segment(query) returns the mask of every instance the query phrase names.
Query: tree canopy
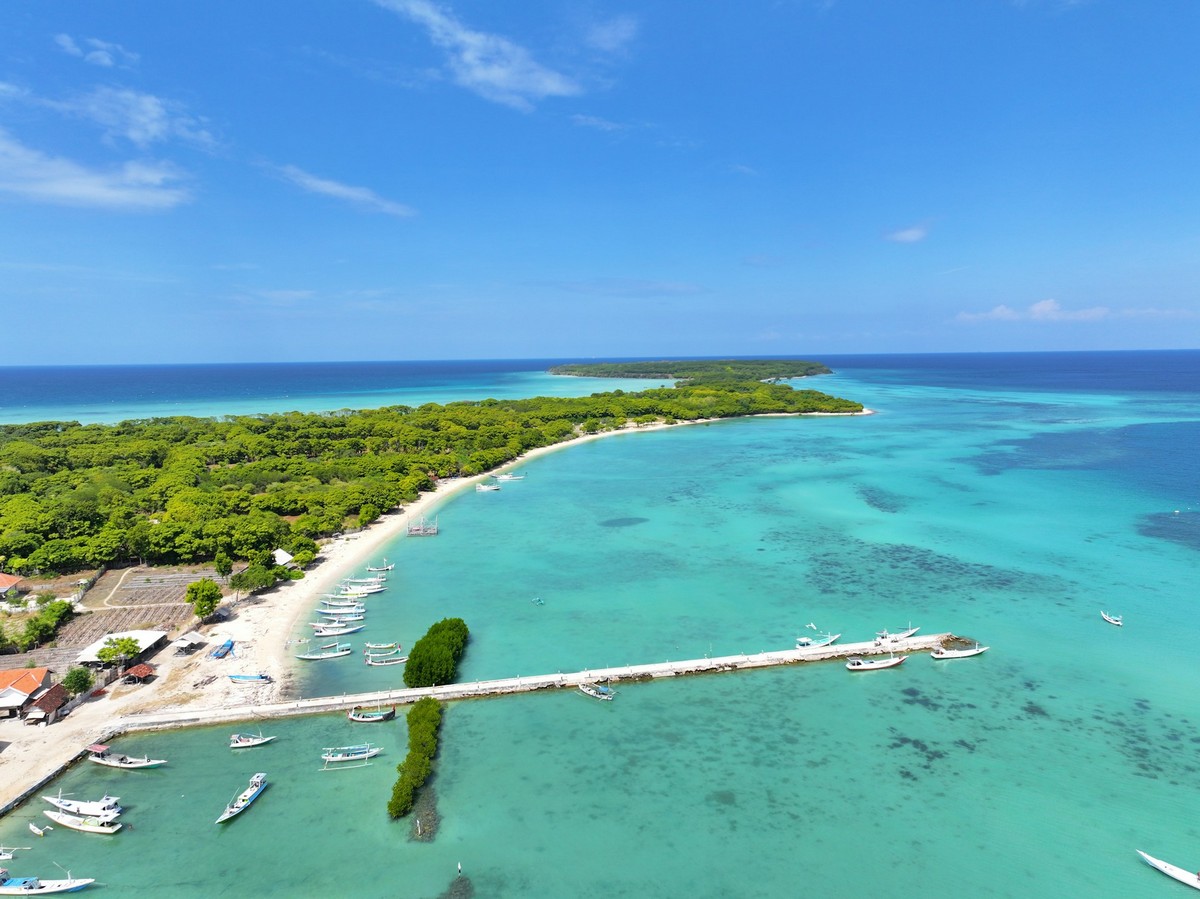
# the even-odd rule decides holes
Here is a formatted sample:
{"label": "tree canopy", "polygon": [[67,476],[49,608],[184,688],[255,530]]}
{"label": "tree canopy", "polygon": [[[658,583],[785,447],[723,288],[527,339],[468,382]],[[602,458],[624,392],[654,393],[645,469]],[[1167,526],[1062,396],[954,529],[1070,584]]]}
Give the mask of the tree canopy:
{"label": "tree canopy", "polygon": [[553,374],[595,377],[665,379],[695,382],[701,380],[776,380],[832,373],[828,367],[819,362],[787,359],[727,359],[723,360],[674,360],[586,363],[575,363],[552,367],[549,371]]}
{"label": "tree canopy", "polygon": [[[268,555],[279,547],[302,559],[317,549],[314,540],[369,521],[432,488],[439,477],[476,475],[511,461],[532,449],[562,442],[583,434],[656,421],[684,421],[769,413],[860,412],[862,405],[815,391],[762,382],[767,370],[754,367],[752,380],[740,369],[671,388],[597,393],[587,397],[489,400],[326,413],[293,413],[217,418],[168,417],[128,421],[113,425],[46,422],[0,426],[0,569],[15,573],[71,572],[103,565],[200,563],[225,558],[254,562],[234,589],[257,589],[274,579]],[[790,371],[773,362],[770,376],[787,377]]]}
{"label": "tree canopy", "polygon": [[110,637],[96,653],[98,660],[106,664],[112,664],[118,662],[123,662],[138,655],[141,650],[137,640],[131,637]]}
{"label": "tree canopy", "polygon": [[188,585],[186,589],[186,601],[192,606],[195,613],[201,620],[209,617],[216,610],[222,599],[221,589],[215,582],[208,578],[203,578]]}

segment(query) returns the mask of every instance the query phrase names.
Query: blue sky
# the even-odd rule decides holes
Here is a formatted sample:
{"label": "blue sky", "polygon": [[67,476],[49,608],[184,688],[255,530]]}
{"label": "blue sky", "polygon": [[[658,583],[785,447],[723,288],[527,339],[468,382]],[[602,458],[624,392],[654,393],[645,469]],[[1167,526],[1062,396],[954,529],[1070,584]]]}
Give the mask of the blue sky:
{"label": "blue sky", "polygon": [[1200,3],[1103,0],[778,0],[774,2],[386,0],[168,3],[10,2],[0,5],[0,319],[5,364],[783,354],[1200,347]]}

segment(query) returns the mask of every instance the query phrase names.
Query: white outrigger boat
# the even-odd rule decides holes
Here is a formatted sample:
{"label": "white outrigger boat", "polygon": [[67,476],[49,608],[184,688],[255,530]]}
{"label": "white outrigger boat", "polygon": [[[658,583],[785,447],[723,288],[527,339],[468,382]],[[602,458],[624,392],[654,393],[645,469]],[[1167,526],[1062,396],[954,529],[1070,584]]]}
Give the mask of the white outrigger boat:
{"label": "white outrigger boat", "polygon": [[250,748],[266,744],[276,739],[276,735],[265,736],[260,732],[259,734],[243,733],[235,733],[230,736],[230,749],[237,749]]}
{"label": "white outrigger boat", "polygon": [[501,489],[499,485],[495,484],[479,483],[475,485],[475,492],[491,492],[498,491]]}
{"label": "white outrigger boat", "polygon": [[46,810],[42,813],[55,823],[68,828],[84,832],[103,834],[116,834],[124,825],[114,820],[115,816],[105,818],[93,816],[81,816],[55,810]]}
{"label": "white outrigger boat", "polygon": [[100,800],[91,801],[83,800],[75,800],[64,797],[60,789],[58,796],[43,795],[43,799],[61,810],[70,814],[82,816],[93,816],[103,818],[114,818],[123,811],[119,803],[119,798],[105,794]]}
{"label": "white outrigger boat", "polygon": [[346,582],[342,582],[339,586],[340,593],[338,595],[342,597],[353,597],[370,595],[383,592],[387,589],[386,585],[380,583],[366,584],[354,584]]}
{"label": "white outrigger boat", "polygon": [[321,770],[337,768],[345,768],[360,767],[369,764],[368,760],[381,753],[382,748],[373,744],[366,743],[348,746],[324,748],[321,757],[326,766]]}
{"label": "white outrigger boat", "polygon": [[812,637],[806,636],[798,637],[796,641],[796,649],[808,649],[822,647],[830,645],[840,638],[841,634],[830,634],[826,633],[816,635]]}
{"label": "white outrigger boat", "polygon": [[367,654],[365,658],[365,663],[367,666],[378,667],[398,665],[407,663],[409,657],[400,655],[390,654],[379,656]]}
{"label": "white outrigger boat", "polygon": [[1147,864],[1174,879],[1195,889],[1200,890],[1200,875],[1149,855],[1141,850],[1136,850],[1138,854]]}
{"label": "white outrigger boat", "polygon": [[242,813],[254,802],[267,786],[266,774],[261,772],[253,775],[248,786],[244,791],[228,804],[225,810],[215,823],[220,824]]}
{"label": "white outrigger boat", "polygon": [[35,896],[80,891],[95,881],[91,878],[72,878],[69,871],[67,879],[45,880],[35,877],[12,877],[7,869],[0,868],[0,895]]}
{"label": "white outrigger boat", "polygon": [[612,701],[617,693],[606,685],[587,682],[579,684],[579,690],[586,695],[599,700],[608,701]]}
{"label": "white outrigger boat", "polygon": [[910,624],[909,627],[896,632],[890,632],[886,630],[876,633],[875,644],[883,644],[891,642],[896,642],[907,638],[916,634],[920,627],[915,627]]}
{"label": "white outrigger boat", "polygon": [[369,572],[386,572],[394,569],[394,563],[388,563],[386,557],[383,560],[383,564],[379,566],[367,566],[366,569]]}
{"label": "white outrigger boat", "polygon": [[394,652],[398,652],[401,648],[401,644],[397,642],[382,643],[364,642],[364,652],[368,654],[380,654]]}
{"label": "white outrigger boat", "polygon": [[519,481],[525,479],[525,474],[505,473],[503,474],[496,474],[491,476],[496,480],[504,482]]}
{"label": "white outrigger boat", "polygon": [[0,846],[0,861],[6,861],[14,858],[13,852],[20,850],[28,850],[32,847],[8,847]]}
{"label": "white outrigger boat", "polygon": [[886,658],[872,659],[857,657],[849,658],[846,663],[846,668],[852,671],[866,671],[879,670],[900,665],[906,660],[907,656],[893,656]]}
{"label": "white outrigger boat", "polygon": [[335,627],[347,626],[359,622],[365,621],[365,615],[357,613],[334,612],[333,617],[318,621],[310,622],[310,626],[317,629]]}
{"label": "white outrigger boat", "polygon": [[157,768],[168,763],[166,759],[151,759],[147,757],[138,758],[125,755],[112,753],[109,746],[101,744],[94,744],[88,747],[90,761],[110,767],[128,769]]}
{"label": "white outrigger boat", "polygon": [[1123,615],[1112,615],[1105,611],[1101,611],[1102,618],[1109,623],[1119,627],[1123,625]]}
{"label": "white outrigger boat", "polygon": [[334,626],[322,626],[314,628],[314,636],[322,637],[331,636],[341,636],[359,632],[364,629],[365,624],[358,624],[356,625]]}
{"label": "white outrigger boat", "polygon": [[938,660],[947,660],[967,658],[980,655],[989,650],[989,647],[977,644],[973,647],[960,649],[950,649],[939,647],[932,650],[930,654],[931,658]]}
{"label": "white outrigger boat", "polygon": [[335,641],[331,643],[322,645],[316,650],[295,655],[297,659],[306,660],[321,660],[339,657],[349,655],[352,651],[352,646],[348,643],[340,643]]}
{"label": "white outrigger boat", "polygon": [[331,606],[318,608],[314,610],[316,614],[336,618],[347,617],[356,615],[361,616],[366,612],[366,606],[358,602],[353,602],[352,604]]}

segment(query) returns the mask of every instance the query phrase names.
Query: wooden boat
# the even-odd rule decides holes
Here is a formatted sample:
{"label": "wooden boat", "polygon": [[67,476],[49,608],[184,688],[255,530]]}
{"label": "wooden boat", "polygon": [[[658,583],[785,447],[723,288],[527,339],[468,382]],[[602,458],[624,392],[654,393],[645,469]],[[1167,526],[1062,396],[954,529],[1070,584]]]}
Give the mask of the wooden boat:
{"label": "wooden boat", "polygon": [[365,625],[359,623],[358,625],[338,626],[326,626],[314,628],[314,636],[339,636],[346,635],[358,632],[364,629]]}
{"label": "wooden boat", "polygon": [[351,584],[362,584],[370,586],[382,585],[387,579],[385,575],[377,575],[367,578],[347,578],[343,579],[342,583]]}
{"label": "wooden boat", "polygon": [[152,759],[145,757],[138,758],[110,752],[110,747],[102,744],[94,744],[88,747],[90,761],[111,767],[129,769],[154,768],[167,764],[167,760],[161,759]]}
{"label": "wooden boat", "polygon": [[910,626],[907,628],[893,633],[886,630],[876,633],[876,644],[899,641],[914,635],[921,628]]}
{"label": "wooden boat", "polygon": [[210,653],[210,657],[219,659],[223,658],[232,652],[234,647],[234,641],[228,638],[226,641],[216,648]]}
{"label": "wooden boat", "polygon": [[1102,618],[1109,623],[1118,626],[1123,626],[1123,616],[1119,615],[1112,615],[1105,611],[1101,611]]}
{"label": "wooden boat", "polygon": [[215,823],[220,824],[242,813],[254,802],[267,786],[266,774],[261,772],[253,775],[249,782],[249,786],[233,800],[229,803],[224,811]]}
{"label": "wooden boat", "polygon": [[326,768],[331,766],[352,767],[358,767],[382,752],[382,748],[369,743],[348,746],[324,748],[321,756]]}
{"label": "wooden boat", "polygon": [[1136,850],[1139,856],[1149,865],[1170,877],[1195,889],[1200,890],[1200,875],[1190,870],[1186,870],[1170,863],[1156,858],[1140,850]]}
{"label": "wooden boat", "polygon": [[271,676],[263,672],[258,674],[231,674],[227,676],[233,683],[241,685],[249,685],[268,684],[272,682]]}
{"label": "wooden boat", "polygon": [[18,850],[28,850],[32,847],[8,847],[0,846],[0,861],[5,861],[13,859],[14,857],[13,853]]}
{"label": "wooden boat", "polygon": [[796,649],[807,649],[827,646],[835,642],[842,634],[827,634],[819,634],[813,637],[803,636],[797,638],[796,643]]}
{"label": "wooden boat", "polygon": [[390,655],[383,657],[379,657],[367,655],[365,661],[366,665],[377,667],[404,664],[408,661],[409,656]]}
{"label": "wooden boat", "polygon": [[967,658],[979,655],[987,651],[990,647],[980,646],[977,642],[974,648],[955,649],[949,649],[938,647],[932,650],[930,654],[932,659],[941,660],[947,660]]}
{"label": "wooden boat", "polygon": [[385,591],[388,588],[382,584],[351,584],[344,582],[339,585],[340,595],[344,597],[349,597],[362,596],[380,593]]}
{"label": "wooden boat", "polygon": [[35,896],[80,891],[95,881],[91,878],[72,878],[69,871],[66,879],[45,880],[35,877],[11,877],[7,869],[0,868],[0,895]]}
{"label": "wooden boat", "polygon": [[517,481],[523,480],[525,476],[512,473],[506,473],[504,474],[497,474],[492,476],[495,480],[504,482]]}
{"label": "wooden boat", "polygon": [[369,572],[385,572],[393,570],[394,566],[394,563],[388,563],[385,556],[383,560],[383,564],[379,566],[367,566],[366,570]]}
{"label": "wooden boat", "polygon": [[320,660],[334,658],[349,655],[352,651],[352,646],[348,643],[340,643],[335,641],[321,646],[316,650],[305,653],[297,654],[296,658],[304,660]]}
{"label": "wooden boat", "polygon": [[324,608],[319,608],[315,610],[315,614],[331,617],[347,617],[357,615],[361,616],[366,611],[366,607],[361,603],[355,602],[351,604],[331,606]]}
{"label": "wooden boat", "polygon": [[276,739],[275,735],[269,736],[265,736],[260,732],[259,734],[241,733],[235,733],[230,736],[230,748],[235,749],[250,748],[266,744]]}
{"label": "wooden boat", "polygon": [[54,822],[62,826],[79,831],[100,834],[115,834],[123,827],[122,823],[116,821],[112,818],[102,818],[94,816],[79,816],[56,810],[45,810],[43,813]]}
{"label": "wooden boat", "polygon": [[123,810],[119,803],[119,798],[105,794],[100,800],[91,801],[83,800],[75,800],[64,797],[60,789],[59,794],[55,796],[43,795],[43,799],[63,811],[74,815],[116,818]]}
{"label": "wooden boat", "polygon": [[368,709],[362,706],[355,706],[348,713],[348,720],[361,723],[380,723],[392,720],[396,717],[396,707],[394,704],[389,710],[380,708],[373,710]]}
{"label": "wooden boat", "polygon": [[365,614],[337,614],[336,617],[318,621],[310,622],[310,626],[317,629],[346,626],[365,621]]}
{"label": "wooden boat", "polygon": [[398,642],[382,643],[364,642],[364,652],[369,654],[380,653],[390,651],[399,651],[402,645]]}
{"label": "wooden boat", "polygon": [[361,610],[365,610],[365,606],[361,598],[351,597],[345,597],[340,595],[330,594],[320,599],[321,605],[334,609],[349,609],[356,608]]}
{"label": "wooden boat", "polygon": [[501,489],[499,485],[493,484],[480,483],[475,485],[476,492],[491,492],[498,491]]}
{"label": "wooden boat", "polygon": [[599,700],[610,701],[615,697],[615,691],[606,685],[587,682],[579,684],[579,690],[586,695]]}
{"label": "wooden boat", "polygon": [[849,658],[846,663],[846,668],[852,671],[867,671],[884,669],[899,665],[905,661],[906,656],[891,656],[887,658],[870,659],[858,657]]}
{"label": "wooden boat", "polygon": [[31,832],[40,837],[44,836],[46,831],[54,830],[49,824],[44,827],[39,827],[30,820],[28,827]]}

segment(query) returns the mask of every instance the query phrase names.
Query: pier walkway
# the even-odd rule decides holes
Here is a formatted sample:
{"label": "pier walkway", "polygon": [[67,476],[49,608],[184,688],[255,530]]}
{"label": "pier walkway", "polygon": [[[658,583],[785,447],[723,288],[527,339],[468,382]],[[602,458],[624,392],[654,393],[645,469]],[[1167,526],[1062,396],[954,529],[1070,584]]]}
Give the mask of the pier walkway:
{"label": "pier walkway", "polygon": [[355,706],[398,705],[409,704],[428,696],[441,700],[455,700],[529,692],[546,689],[577,688],[581,683],[602,681],[609,684],[658,678],[735,671],[889,653],[904,654],[931,650],[956,638],[950,632],[889,641],[885,644],[870,642],[835,644],[827,646],[597,669],[451,684],[425,688],[404,688],[217,709],[193,709],[127,715],[114,722],[114,732],[198,725],[314,714],[347,710]]}

